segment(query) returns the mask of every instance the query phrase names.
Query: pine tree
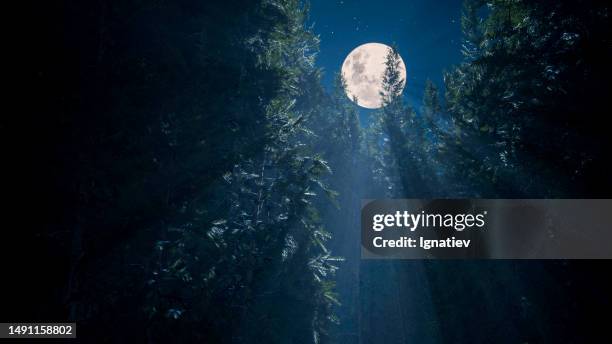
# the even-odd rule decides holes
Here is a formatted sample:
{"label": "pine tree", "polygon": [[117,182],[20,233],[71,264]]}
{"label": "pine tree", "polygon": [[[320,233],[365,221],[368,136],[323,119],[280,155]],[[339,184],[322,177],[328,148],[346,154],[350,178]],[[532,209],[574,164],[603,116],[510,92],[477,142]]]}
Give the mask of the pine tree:
{"label": "pine tree", "polygon": [[382,90],[380,94],[383,104],[370,128],[368,141],[369,153],[372,161],[375,180],[386,190],[387,196],[405,197],[418,195],[423,193],[425,188],[421,160],[416,149],[420,142],[415,123],[416,115],[413,109],[405,105],[401,93],[406,80],[401,79],[400,67],[400,58],[396,47],[389,49],[386,60],[386,68],[382,78]]}
{"label": "pine tree", "polygon": [[[463,29],[466,40],[478,43],[478,49],[469,49],[465,62],[445,75],[447,105],[463,152],[460,160],[462,177],[472,190],[479,190],[491,196],[524,196],[536,194],[559,195],[575,192],[591,184],[589,174],[599,180],[599,165],[604,162],[596,158],[599,149],[592,142],[603,142],[605,136],[597,126],[580,124],[584,114],[599,114],[604,97],[596,85],[604,85],[603,76],[610,73],[603,63],[584,63],[591,56],[604,56],[609,53],[602,29],[607,19],[602,14],[602,5],[584,6],[568,3],[540,4],[524,1],[495,1],[488,4],[486,17],[482,21],[475,15],[483,4],[478,1],[468,1],[466,5]],[[580,50],[579,46],[593,48],[589,51]],[[557,138],[548,141],[542,137]]]}
{"label": "pine tree", "polygon": [[[304,25],[306,9],[299,0],[257,1],[154,2],[146,4],[130,0],[120,3],[101,1],[94,10],[77,2],[67,2],[64,9],[66,38],[57,43],[65,47],[58,71],[49,72],[62,78],[59,108],[49,108],[48,159],[55,168],[50,185],[58,185],[52,209],[62,217],[36,235],[53,253],[54,276],[67,276],[65,281],[50,280],[48,289],[63,297],[52,307],[41,306],[31,314],[49,315],[66,314],[69,319],[84,325],[80,336],[84,341],[211,342],[327,342],[333,318],[332,308],[337,303],[333,279],[337,260],[325,246],[331,235],[323,227],[318,205],[335,195],[324,180],[331,170],[317,147],[312,119],[318,116],[324,92],[314,61],[318,40]],[[52,234],[62,227],[61,238]]]}

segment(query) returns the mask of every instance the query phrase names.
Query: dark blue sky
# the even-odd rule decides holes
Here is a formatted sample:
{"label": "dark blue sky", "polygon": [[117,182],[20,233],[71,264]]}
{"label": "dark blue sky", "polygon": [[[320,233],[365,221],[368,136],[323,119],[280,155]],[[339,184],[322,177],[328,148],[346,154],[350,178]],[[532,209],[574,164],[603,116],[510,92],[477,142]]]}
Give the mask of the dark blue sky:
{"label": "dark blue sky", "polygon": [[334,73],[338,71],[345,58],[355,47],[368,42],[378,42],[390,45],[396,42],[407,69],[407,85],[404,92],[409,103],[419,108],[425,80],[429,77],[442,89],[442,71],[460,62],[462,57],[460,51],[461,41],[460,17],[462,0],[311,0],[310,24],[314,24],[314,31],[321,37],[320,52],[317,60],[319,66],[325,70],[324,80],[325,86],[330,86]]}

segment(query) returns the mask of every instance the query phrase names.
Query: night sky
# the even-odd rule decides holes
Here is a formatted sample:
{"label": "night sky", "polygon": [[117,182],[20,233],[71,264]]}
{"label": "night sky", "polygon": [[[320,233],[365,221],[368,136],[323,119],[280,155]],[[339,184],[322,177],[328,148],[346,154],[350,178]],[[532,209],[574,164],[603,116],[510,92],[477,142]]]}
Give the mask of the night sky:
{"label": "night sky", "polygon": [[[368,42],[377,42],[389,45],[396,42],[407,69],[407,84],[404,93],[409,103],[418,109],[422,96],[425,80],[429,78],[442,88],[442,71],[461,61],[461,35],[460,20],[462,0],[456,0],[375,0],[311,0],[310,23],[314,25],[314,30],[321,38],[320,51],[317,62],[324,71],[324,84],[329,88],[334,75],[340,68],[345,58],[355,47]],[[366,113],[371,110],[362,109]]]}

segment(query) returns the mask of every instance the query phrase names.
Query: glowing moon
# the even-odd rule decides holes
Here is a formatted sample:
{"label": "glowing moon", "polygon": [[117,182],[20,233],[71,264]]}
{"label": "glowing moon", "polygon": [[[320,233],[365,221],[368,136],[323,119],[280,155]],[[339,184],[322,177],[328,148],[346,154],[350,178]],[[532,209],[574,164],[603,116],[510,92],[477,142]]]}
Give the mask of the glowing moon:
{"label": "glowing moon", "polygon": [[[343,63],[341,71],[346,83],[346,94],[352,101],[356,95],[358,105],[370,109],[376,109],[382,106],[380,94],[382,90],[382,78],[386,67],[385,65],[387,53],[391,47],[380,43],[366,43],[355,48],[346,58]],[[403,80],[402,91],[406,78],[406,69],[404,63],[400,56],[400,64],[399,68],[401,77]]]}

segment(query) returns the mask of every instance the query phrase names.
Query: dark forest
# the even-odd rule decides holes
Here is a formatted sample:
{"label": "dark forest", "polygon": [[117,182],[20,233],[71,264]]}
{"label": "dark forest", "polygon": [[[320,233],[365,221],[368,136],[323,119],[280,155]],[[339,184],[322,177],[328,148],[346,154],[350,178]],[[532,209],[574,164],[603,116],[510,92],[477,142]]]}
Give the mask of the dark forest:
{"label": "dark forest", "polygon": [[[339,70],[323,70],[316,64],[320,37],[309,28],[309,4],[299,0],[166,0],[81,1],[69,0],[39,3],[28,15],[37,32],[23,36],[28,56],[22,77],[29,89],[20,110],[4,112],[0,129],[6,160],[5,243],[16,251],[7,256],[0,321],[77,322],[79,343],[584,343],[605,342],[611,300],[608,261],[360,261],[359,212],[362,198],[609,198],[611,194],[609,116],[612,45],[610,5],[596,1],[465,0],[461,16],[463,62],[445,69],[443,85],[428,80],[419,106],[410,105],[396,91],[400,82],[395,49],[389,51],[384,79],[383,107],[373,112],[369,123],[362,123],[359,107],[345,95],[346,84]],[[324,87],[321,74],[334,73],[334,86]]]}

